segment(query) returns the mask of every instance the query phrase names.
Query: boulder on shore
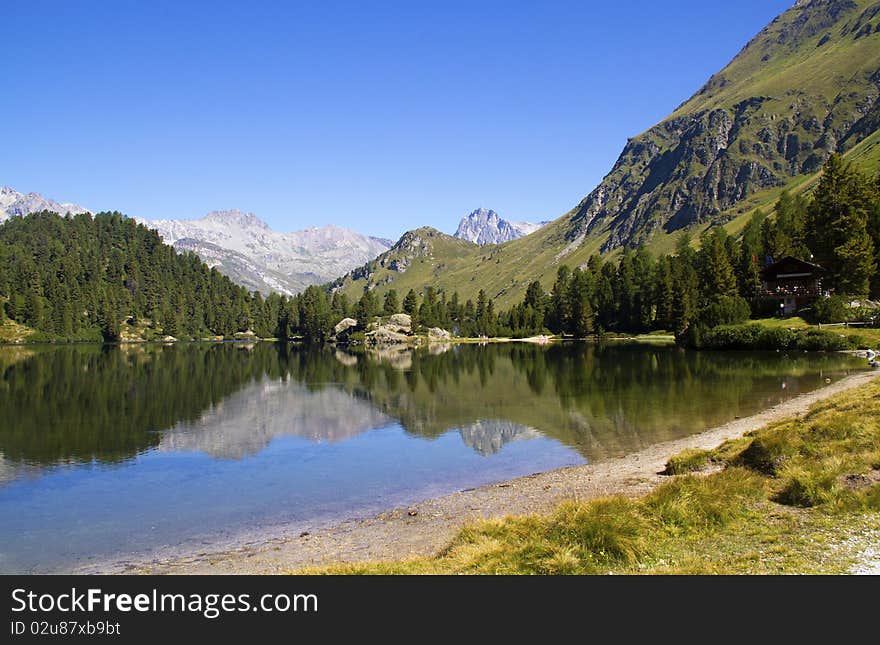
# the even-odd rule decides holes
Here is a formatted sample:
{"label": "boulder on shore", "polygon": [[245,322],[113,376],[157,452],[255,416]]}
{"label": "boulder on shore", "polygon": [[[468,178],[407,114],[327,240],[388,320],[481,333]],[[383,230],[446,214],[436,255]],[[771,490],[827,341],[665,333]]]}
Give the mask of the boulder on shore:
{"label": "boulder on shore", "polygon": [[353,327],[356,327],[358,324],[358,320],[351,318],[345,318],[335,325],[334,330],[334,334],[337,336],[343,334]]}
{"label": "boulder on shore", "polygon": [[379,345],[402,344],[408,343],[410,337],[406,335],[380,325],[377,329],[367,332],[365,338],[368,344]]}
{"label": "boulder on shore", "polygon": [[441,340],[446,341],[450,340],[451,336],[450,332],[443,329],[437,327],[433,327],[428,330],[428,338],[431,340]]}
{"label": "boulder on shore", "polygon": [[409,331],[412,327],[412,320],[410,315],[402,313],[397,313],[389,317],[388,324]]}

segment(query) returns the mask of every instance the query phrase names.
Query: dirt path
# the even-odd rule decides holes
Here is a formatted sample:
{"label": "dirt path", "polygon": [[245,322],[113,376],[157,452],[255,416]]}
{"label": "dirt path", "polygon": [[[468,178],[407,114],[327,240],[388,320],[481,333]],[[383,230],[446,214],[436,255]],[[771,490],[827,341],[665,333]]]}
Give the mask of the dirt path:
{"label": "dirt path", "polygon": [[638,495],[648,492],[664,479],[659,475],[669,457],[687,448],[710,449],[725,441],[773,422],[805,413],[813,403],[866,383],[880,375],[880,369],[850,376],[819,390],[802,395],[762,412],[683,439],[661,443],[628,456],[592,464],[561,469],[455,493],[384,513],[371,518],[350,520],[292,537],[277,538],[228,550],[159,559],[148,562],[90,567],[91,572],[159,574],[252,574],[285,573],[310,565],[338,562],[397,559],[434,553],[446,545],[464,523],[474,519],[548,511],[564,499],[586,499],[613,494]]}

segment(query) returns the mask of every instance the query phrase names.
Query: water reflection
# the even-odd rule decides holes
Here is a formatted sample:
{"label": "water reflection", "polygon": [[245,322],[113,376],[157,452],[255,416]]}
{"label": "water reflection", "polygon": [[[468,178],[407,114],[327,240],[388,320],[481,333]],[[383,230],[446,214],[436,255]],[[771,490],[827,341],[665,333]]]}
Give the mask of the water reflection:
{"label": "water reflection", "polygon": [[258,453],[277,437],[296,436],[319,442],[335,442],[349,439],[366,431],[387,426],[392,422],[386,415],[376,410],[366,402],[334,388],[311,391],[300,383],[264,379],[258,383],[246,387],[207,411],[195,422],[184,422],[162,433],[158,447],[160,451],[189,451],[198,450],[217,458],[238,459]]}
{"label": "water reflection", "polygon": [[489,456],[497,453],[507,444],[513,441],[538,438],[543,434],[536,429],[520,425],[504,420],[478,421],[457,429],[464,444],[482,456]]}
{"label": "water reflection", "polygon": [[695,353],[671,347],[552,345],[435,346],[428,350],[392,349],[371,353],[281,345],[206,345],[97,347],[0,347],[0,483],[14,480],[42,467],[92,462],[119,463],[151,449],[165,452],[200,451],[216,458],[239,459],[258,453],[280,436],[297,436],[317,442],[337,442],[397,422],[413,437],[431,439],[456,430],[466,445],[482,456],[495,454],[511,441],[544,436],[575,449],[589,461],[621,454],[661,441],[679,437],[772,405],[860,367],[861,362],[846,355]]}
{"label": "water reflection", "polygon": [[74,563],[107,558],[131,558],[170,545],[188,552],[282,527],[295,533],[318,523],[372,514],[458,490],[621,454],[751,413],[862,367],[863,361],[843,355],[696,354],[668,347],[596,347],[584,344],[544,347],[529,345],[439,346],[415,352],[397,349],[374,354],[281,345],[201,344],[199,345],[0,347],[0,573],[64,571]]}

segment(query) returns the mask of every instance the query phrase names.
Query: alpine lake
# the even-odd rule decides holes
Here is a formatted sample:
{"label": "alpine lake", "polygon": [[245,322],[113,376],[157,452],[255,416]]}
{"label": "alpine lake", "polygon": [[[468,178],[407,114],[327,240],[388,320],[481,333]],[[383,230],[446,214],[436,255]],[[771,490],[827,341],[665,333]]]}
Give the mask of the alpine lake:
{"label": "alpine lake", "polygon": [[424,349],[351,352],[329,346],[314,348],[291,344],[233,343],[3,346],[0,354],[0,573],[60,573],[108,562],[138,561],[163,553],[191,552],[300,531],[354,517],[361,517],[464,489],[548,470],[604,460],[695,433],[762,410],[865,368],[864,360],[845,354],[694,352],[669,345],[613,343],[434,345]]}

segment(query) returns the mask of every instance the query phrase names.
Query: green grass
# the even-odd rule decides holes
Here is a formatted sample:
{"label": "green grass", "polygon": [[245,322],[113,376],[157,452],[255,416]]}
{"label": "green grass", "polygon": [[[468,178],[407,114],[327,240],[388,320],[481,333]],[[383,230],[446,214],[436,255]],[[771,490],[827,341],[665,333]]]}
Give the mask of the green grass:
{"label": "green grass", "polygon": [[717,473],[677,475],[642,498],[613,497],[584,502],[566,502],[550,513],[483,521],[465,527],[447,547],[435,557],[330,567],[310,572],[337,574],[587,574],[842,573],[853,565],[860,542],[880,529],[880,385],[875,382],[814,405],[806,416],[777,423],[723,444],[712,451],[689,451],[670,460],[670,469],[690,473],[713,461],[723,467]]}
{"label": "green grass", "polygon": [[[844,336],[861,338],[868,342],[872,347],[880,347],[880,329],[861,326],[848,326],[850,327],[822,325],[821,330],[839,334]],[[776,328],[796,330],[812,329],[817,330],[821,328],[817,325],[811,324],[799,317],[792,317],[790,318],[769,318],[756,320],[751,322],[770,328]]]}

